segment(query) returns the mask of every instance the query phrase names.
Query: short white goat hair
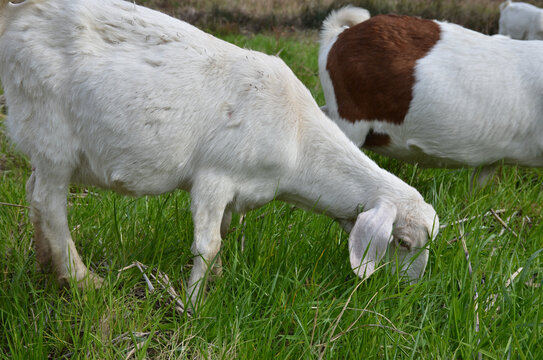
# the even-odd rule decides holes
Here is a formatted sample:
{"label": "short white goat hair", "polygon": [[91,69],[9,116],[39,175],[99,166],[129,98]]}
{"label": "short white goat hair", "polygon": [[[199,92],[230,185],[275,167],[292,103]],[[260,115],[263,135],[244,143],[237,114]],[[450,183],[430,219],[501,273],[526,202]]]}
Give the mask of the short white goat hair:
{"label": "short white goat hair", "polygon": [[500,4],[499,34],[511,37],[512,39],[525,40],[543,40],[543,9],[527,3],[519,2],[514,3],[509,0]]}
{"label": "short white goat hair", "polygon": [[240,48],[209,35],[188,24],[155,11],[120,0],[27,0],[19,4],[3,4],[0,20],[0,73],[8,108],[7,128],[10,138],[28,156],[34,169],[27,183],[27,197],[30,204],[38,263],[45,267],[51,264],[60,283],[74,277],[83,286],[100,285],[101,279],[90,272],[80,259],[70,235],[67,220],[66,196],[69,183],[89,184],[131,195],[159,194],[178,189],[190,191],[194,224],[194,265],[188,281],[192,303],[197,302],[208,268],[214,264],[233,212],[244,212],[263,205],[276,198],[325,214],[338,221],[349,232],[350,261],[354,272],[362,278],[370,276],[387,250],[397,252],[398,268],[413,281],[422,276],[428,259],[427,241],[437,233],[438,221],[435,211],[416,190],[377,165],[362,153],[319,108],[310,93],[280,58]]}
{"label": "short white goat hair", "polygon": [[326,100],[325,110],[355,144],[384,155],[430,167],[473,167],[482,166],[486,176],[500,162],[530,167],[543,167],[543,42],[535,41],[526,42],[513,40],[503,36],[487,36],[450,23],[397,15],[360,16],[360,9],[346,7],[330,14],[323,24],[319,56],[319,73]]}

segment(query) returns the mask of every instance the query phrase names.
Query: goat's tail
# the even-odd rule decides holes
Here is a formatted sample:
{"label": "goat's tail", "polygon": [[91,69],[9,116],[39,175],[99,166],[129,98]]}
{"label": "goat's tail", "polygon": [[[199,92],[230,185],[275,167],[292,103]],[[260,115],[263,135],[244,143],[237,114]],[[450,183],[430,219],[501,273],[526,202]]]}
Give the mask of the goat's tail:
{"label": "goat's tail", "polygon": [[506,1],[502,3],[501,3],[499,7],[500,11],[501,12],[508,6],[513,2],[510,0],[508,0]]}
{"label": "goat's tail", "polygon": [[370,18],[370,14],[368,10],[362,8],[350,6],[346,6],[338,10],[331,12],[324,21],[320,34],[320,41],[321,47],[328,45],[333,39],[335,37],[347,28],[362,22]]}

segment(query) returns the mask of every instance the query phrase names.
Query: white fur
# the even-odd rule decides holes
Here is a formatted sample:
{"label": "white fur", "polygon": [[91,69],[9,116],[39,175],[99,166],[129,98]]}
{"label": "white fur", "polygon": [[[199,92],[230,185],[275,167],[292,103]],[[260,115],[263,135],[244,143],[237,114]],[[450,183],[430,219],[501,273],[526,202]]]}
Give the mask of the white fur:
{"label": "white fur", "polygon": [[337,35],[347,28],[348,28],[364,21],[370,18],[370,12],[365,9],[352,6],[347,6],[337,11],[332,11],[324,21],[322,26],[321,37],[320,41],[323,46],[334,42]]}
{"label": "white fur", "polygon": [[[381,154],[431,167],[485,166],[500,162],[535,167],[543,167],[543,61],[543,42],[534,41],[526,42],[512,40],[504,36],[487,36],[453,24],[436,21],[441,30],[441,38],[430,52],[416,63],[413,96],[409,110],[402,124],[398,125],[374,119],[365,119],[352,123],[339,117],[334,88],[326,67],[328,54],[333,44],[321,44],[319,59],[320,76],[326,100],[326,112],[358,146],[362,146],[369,130],[387,133],[391,139],[391,145],[371,148]],[[323,34],[323,38],[330,38],[331,34]]]}
{"label": "white fur", "polygon": [[[194,265],[189,281],[193,304],[197,300],[208,266],[215,261],[232,212],[243,212],[261,206],[275,198],[326,214],[337,220],[349,231],[355,225],[359,236],[350,235],[361,263],[364,251],[372,242],[394,247],[400,237],[410,248],[400,247],[400,255],[406,258],[401,267],[414,260],[414,269],[406,270],[413,280],[421,277],[426,264],[428,235],[435,237],[438,227],[436,214],[417,191],[371,161],[322,113],[306,88],[279,58],[239,48],[209,35],[188,24],[132,3],[116,0],[27,0],[19,5],[8,5],[2,10],[4,31],[0,37],[0,74],[9,110],[7,126],[11,139],[28,155],[35,170],[27,184],[40,264],[52,263],[59,279],[100,280],[89,272],[78,256],[70,236],[66,216],[66,193],[69,182],[94,185],[132,195],[159,194],[178,189],[191,191],[194,226]],[[383,254],[368,253],[365,262],[377,263]],[[359,206],[364,208],[366,216],[356,222]],[[386,202],[388,211],[371,212]],[[379,231],[374,224],[395,224]],[[374,266],[364,272],[366,277],[373,272]]]}
{"label": "white fur", "polygon": [[499,34],[505,35],[517,40],[543,40],[543,9],[537,7],[531,4],[520,2],[513,2],[509,0],[500,5]]}

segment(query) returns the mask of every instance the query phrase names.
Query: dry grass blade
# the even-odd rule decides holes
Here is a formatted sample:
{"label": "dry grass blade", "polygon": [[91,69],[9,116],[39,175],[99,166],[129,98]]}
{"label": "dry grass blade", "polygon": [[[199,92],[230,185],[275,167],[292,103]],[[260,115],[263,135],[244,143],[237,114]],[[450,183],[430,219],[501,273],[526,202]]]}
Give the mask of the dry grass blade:
{"label": "dry grass blade", "polygon": [[117,342],[129,340],[133,338],[145,338],[151,334],[150,332],[128,332],[120,335],[111,340],[111,343],[115,344]]}
{"label": "dry grass blade", "polygon": [[[337,340],[342,336],[347,333],[354,330],[366,327],[376,327],[396,332],[404,336],[409,336],[414,341],[414,337],[410,334],[400,330],[385,316],[377,312],[370,310],[366,309],[346,308],[350,310],[361,311],[362,313],[358,317],[347,329],[332,337],[328,342],[333,342]],[[354,326],[357,321],[361,318],[364,313],[369,313],[377,315],[384,318],[390,325],[390,326],[379,324],[365,324],[355,327]],[[318,344],[317,347],[327,346],[325,344]]]}
{"label": "dry grass blade", "polygon": [[535,280],[535,274],[531,279],[526,282],[525,283],[526,286],[535,288],[539,288],[541,287],[541,283],[537,283],[533,280]]}
{"label": "dry grass blade", "polygon": [[[465,243],[465,238],[464,234],[463,229],[461,226],[459,230],[460,232],[459,240],[460,240],[463,247],[464,252],[465,256],[468,266],[468,271],[471,277],[473,275],[472,266],[470,261],[470,257],[466,242]],[[476,291],[476,295],[477,297],[477,293]]]}
{"label": "dry grass blade", "polygon": [[[447,241],[447,244],[450,245],[451,245],[459,241],[461,241],[461,237],[456,237],[452,239]],[[462,236],[466,236],[470,235],[470,233],[466,233]]]}
{"label": "dry grass blade", "polygon": [[[495,302],[496,302],[498,298],[498,294],[493,294],[489,296],[486,301],[487,305],[485,307],[485,312],[488,312],[493,306],[494,308]],[[497,307],[496,311],[500,310],[500,307]]]}
{"label": "dry grass blade", "polygon": [[136,267],[136,263],[135,262],[123,268],[118,270],[119,276],[120,274],[120,273],[132,268]]}
{"label": "dry grass blade", "polygon": [[129,333],[124,333],[120,335],[111,340],[111,343],[114,344],[120,341],[126,340],[130,339]]}
{"label": "dry grass blade", "polygon": [[507,209],[501,209],[497,210],[492,210],[480,215],[476,215],[458,220],[451,223],[445,223],[441,225],[440,224],[440,229],[443,229],[449,226],[458,225],[468,221],[474,220],[481,217],[486,217],[493,214],[492,211],[496,214],[504,213]]}
{"label": "dry grass blade", "polygon": [[157,271],[157,280],[163,289],[167,291],[169,295],[173,298],[173,300],[175,303],[175,307],[176,311],[180,314],[183,314],[185,311],[184,304],[180,299],[180,297],[175,290],[171,284],[169,278],[166,274],[159,271]]}
{"label": "dry grass blade", "polygon": [[411,334],[403,332],[396,327],[393,322],[384,315],[378,312],[372,310],[366,309],[347,308],[350,310],[360,311],[370,313],[378,316],[386,320],[390,325],[389,327],[393,328],[397,332],[404,335],[408,335],[411,339],[413,341],[415,340],[413,336]]}
{"label": "dry grass blade", "polygon": [[406,336],[408,335],[412,337],[411,335],[398,329],[394,327],[384,325],[380,324],[366,324],[360,325],[355,328],[352,328],[353,323],[349,328],[333,337],[330,341],[331,342],[335,341],[341,337],[343,335],[350,331],[360,329],[366,327],[375,327],[392,331],[396,332],[402,335]]}
{"label": "dry grass blade", "polygon": [[348,326],[346,330],[343,331],[332,337],[329,341],[329,342],[333,342],[335,341],[345,334],[348,333],[359,320],[364,314],[363,311],[356,319],[355,321]]}
{"label": "dry grass blade", "polygon": [[136,346],[133,346],[131,350],[130,350],[125,358],[125,360],[127,360],[131,358],[135,353],[138,350],[142,348],[145,344],[146,340],[144,340],[136,344]]}
{"label": "dry grass blade", "polygon": [[312,333],[310,342],[311,346],[313,343],[315,332],[317,324],[318,312],[318,307],[317,305],[314,318],[313,325]]}
{"label": "dry grass blade", "polygon": [[491,214],[492,214],[497,221],[506,229],[510,231],[515,237],[518,237],[518,234],[508,226],[498,214],[496,210],[490,209]]}
{"label": "dry grass blade", "polygon": [[16,207],[19,208],[28,208],[28,206],[16,204],[1,202],[0,201],[0,206]]}
{"label": "dry grass blade", "polygon": [[[465,256],[468,266],[468,271],[471,277],[473,277],[472,265],[471,264],[470,257],[466,242],[465,243],[465,238],[463,230],[463,226],[459,227],[460,234],[460,238],[463,248]],[[478,286],[474,285],[474,293],[475,291],[474,300],[475,304],[474,308],[475,312],[475,331],[478,336],[480,328],[480,323],[478,309],[478,296],[479,298],[477,287]],[[482,359],[482,354],[480,351],[478,354],[478,359]],[[480,340],[479,338],[476,344],[479,344]]]}
{"label": "dry grass blade", "polygon": [[143,277],[146,282],[150,292],[154,292],[154,287],[147,276],[144,272],[144,271],[141,265],[142,265],[141,263],[137,262],[136,261],[136,266],[140,271],[141,272]]}
{"label": "dry grass blade", "polygon": [[521,267],[515,271],[505,283],[505,287],[507,288],[516,278],[523,270],[523,267]]}
{"label": "dry grass blade", "polygon": [[[330,340],[326,343],[321,345],[322,347],[319,357],[319,360],[323,358],[326,351],[327,344],[331,342],[332,341],[331,339],[335,337],[334,333],[341,319],[351,300],[353,295],[355,292],[365,281],[360,281],[356,286],[349,296],[345,304],[337,318],[331,330],[330,329]],[[378,293],[375,293],[369,301],[368,304],[371,303]],[[356,324],[356,322],[360,317],[355,321]]]}
{"label": "dry grass blade", "polygon": [[[184,304],[175,290],[171,284],[168,276],[164,273],[157,270],[152,270],[149,275],[159,286],[169,294],[175,304],[175,309],[177,313],[181,315],[181,314],[185,313],[185,308]],[[121,272],[125,271],[132,268],[137,267],[140,271],[148,287],[150,292],[155,292],[155,287],[149,278],[144,272],[149,267],[137,261],[136,261],[131,264],[119,270],[119,274],[117,278],[119,278]],[[156,272],[156,275],[153,273]],[[187,313],[189,316],[191,315]]]}
{"label": "dry grass blade", "polygon": [[[490,295],[486,302],[487,302],[487,304],[485,308],[485,312],[489,310],[490,308],[494,307],[495,303],[496,302],[498,298],[498,294],[492,294],[494,295]],[[521,267],[515,271],[505,283],[505,288],[508,288],[511,284],[518,276],[523,270],[523,267]],[[496,309],[498,312],[500,309],[499,305]]]}
{"label": "dry grass blade", "polygon": [[[518,211],[514,211],[505,221],[506,224],[508,225],[510,223],[511,219],[515,217],[518,213]],[[507,228],[503,227],[502,228],[499,233],[498,236],[502,236],[506,229]]]}

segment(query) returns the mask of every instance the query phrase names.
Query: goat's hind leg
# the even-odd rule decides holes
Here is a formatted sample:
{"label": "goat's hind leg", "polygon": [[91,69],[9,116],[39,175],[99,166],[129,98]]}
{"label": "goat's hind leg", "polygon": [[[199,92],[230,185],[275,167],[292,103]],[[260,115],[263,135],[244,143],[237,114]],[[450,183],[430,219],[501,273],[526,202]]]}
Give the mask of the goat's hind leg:
{"label": "goat's hind leg", "polygon": [[27,183],[28,199],[30,203],[30,214],[35,230],[35,240],[38,262],[44,270],[51,264],[56,275],[58,282],[62,285],[67,285],[70,279],[76,279],[78,287],[99,287],[103,280],[89,271],[80,259],[70,234],[67,219],[67,193],[70,177],[70,173],[66,170],[60,170],[48,164],[36,168]]}
{"label": "goat's hind leg", "polygon": [[[227,236],[230,225],[232,218],[232,213],[230,210],[226,210],[224,213],[221,224],[221,228],[220,231],[221,235],[221,239],[224,240]],[[222,262],[220,254],[220,252],[216,257],[212,270],[214,276],[221,276],[222,274]]]}
{"label": "goat's hind leg", "polygon": [[41,216],[38,208],[32,206],[34,189],[36,180],[36,175],[34,169],[26,184],[26,195],[27,201],[30,205],[29,212],[29,216],[34,228],[34,246],[36,253],[37,264],[38,270],[45,272],[51,272],[51,251],[48,243],[43,233],[41,223]]}
{"label": "goat's hind leg", "polygon": [[479,190],[485,187],[489,184],[496,172],[498,168],[498,163],[492,163],[494,164],[484,165],[473,169],[470,179],[470,193],[476,192],[476,190]]}

